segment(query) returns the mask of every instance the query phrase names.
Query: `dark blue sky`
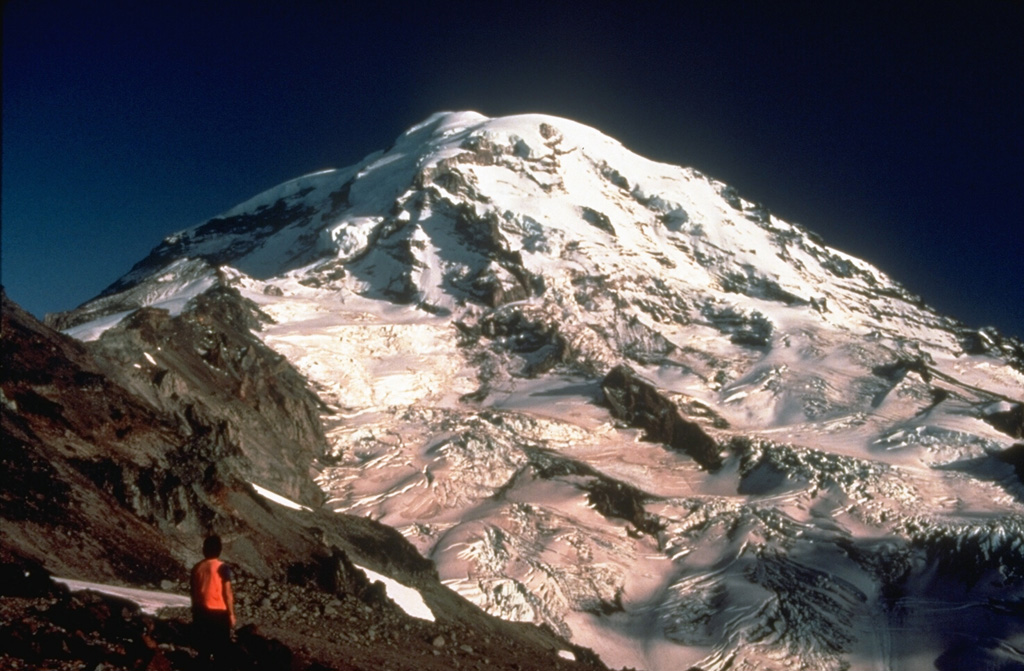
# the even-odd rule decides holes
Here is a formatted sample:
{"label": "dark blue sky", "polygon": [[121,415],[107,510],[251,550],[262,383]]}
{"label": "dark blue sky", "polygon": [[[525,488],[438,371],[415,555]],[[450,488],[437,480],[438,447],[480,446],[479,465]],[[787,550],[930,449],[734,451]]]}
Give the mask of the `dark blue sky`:
{"label": "dark blue sky", "polygon": [[525,112],[551,113],[593,125],[642,155],[699,169],[738,188],[743,197],[765,203],[776,215],[820,233],[829,244],[874,263],[937,308],[975,327],[990,324],[1024,337],[1022,199],[1024,188],[1024,3],[781,2],[591,3],[574,10],[565,3],[516,3],[515,8],[478,3],[391,3],[388,10],[360,8],[344,2],[137,2],[10,0],[4,3],[3,95],[2,280],[10,296],[35,314],[71,308],[105,289],[169,233],[198,223],[278,183],[314,170],[351,164],[437,110],[472,109],[491,116]]}

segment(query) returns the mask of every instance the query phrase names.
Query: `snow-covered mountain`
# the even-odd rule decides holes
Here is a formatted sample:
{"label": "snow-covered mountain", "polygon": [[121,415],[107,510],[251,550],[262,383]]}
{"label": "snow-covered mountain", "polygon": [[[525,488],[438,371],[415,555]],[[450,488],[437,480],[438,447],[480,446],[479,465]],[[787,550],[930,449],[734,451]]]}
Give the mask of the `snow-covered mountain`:
{"label": "snow-covered mountain", "polygon": [[[612,665],[651,669],[841,669],[1022,668],[1024,664],[1024,447],[1012,445],[1024,429],[1024,345],[990,330],[975,331],[933,310],[872,265],[829,247],[817,236],[695,170],[651,162],[595,130],[568,120],[535,114],[493,119],[468,112],[437,114],[353,167],[308,175],[278,186],[209,221],[169,237],[101,296],[50,321],[81,340],[94,340],[143,305],[167,309],[173,316],[210,289],[232,287],[260,308],[258,337],[301,371],[323,402],[328,455],[319,461],[319,482],[331,509],[374,518],[398,529],[435,565],[449,587],[503,618],[546,623]],[[156,349],[137,362],[140,367],[172,368]]]}

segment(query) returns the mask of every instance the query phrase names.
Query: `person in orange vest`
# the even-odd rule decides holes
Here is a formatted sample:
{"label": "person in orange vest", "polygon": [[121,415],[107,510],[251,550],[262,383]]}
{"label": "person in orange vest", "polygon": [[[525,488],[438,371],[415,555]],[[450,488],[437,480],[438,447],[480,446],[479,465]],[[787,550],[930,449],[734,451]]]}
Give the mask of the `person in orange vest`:
{"label": "person in orange vest", "polygon": [[203,546],[204,559],[196,564],[191,571],[191,596],[194,632],[197,650],[206,661],[227,656],[231,643],[231,632],[236,623],[233,594],[231,585],[232,573],[230,567],[219,559],[222,549],[222,542],[219,536],[213,535],[205,539]]}

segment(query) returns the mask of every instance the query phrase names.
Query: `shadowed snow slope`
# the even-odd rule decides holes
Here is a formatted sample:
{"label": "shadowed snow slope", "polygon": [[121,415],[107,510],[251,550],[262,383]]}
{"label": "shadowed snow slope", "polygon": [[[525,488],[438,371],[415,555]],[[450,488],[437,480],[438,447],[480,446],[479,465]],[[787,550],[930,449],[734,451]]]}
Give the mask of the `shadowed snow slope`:
{"label": "shadowed snow slope", "polygon": [[269,318],[256,335],[302,373],[322,400],[327,444],[318,480],[331,508],[391,524],[428,557],[451,588],[502,618],[542,622],[601,655],[605,663],[657,670],[699,665],[706,669],[945,669],[1024,664],[1024,487],[1006,455],[1014,440],[1001,418],[1018,416],[1024,392],[1024,346],[989,329],[975,332],[936,312],[871,265],[826,246],[822,239],[695,170],[650,162],[580,123],[537,114],[493,119],[469,112],[436,114],[357,166],[300,177],[165,241],[101,296],[53,322],[84,340],[97,338],[121,316],[146,305],[174,310],[208,286],[231,286]]}

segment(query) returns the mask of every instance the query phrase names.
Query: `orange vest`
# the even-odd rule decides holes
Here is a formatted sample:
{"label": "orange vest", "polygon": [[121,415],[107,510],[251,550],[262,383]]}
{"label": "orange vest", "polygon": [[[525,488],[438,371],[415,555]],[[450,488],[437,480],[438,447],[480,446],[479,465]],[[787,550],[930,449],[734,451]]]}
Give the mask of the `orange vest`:
{"label": "orange vest", "polygon": [[224,581],[220,571],[223,562],[218,559],[206,559],[195,566],[192,573],[192,594],[193,604],[209,611],[227,611],[227,606],[224,599]]}

